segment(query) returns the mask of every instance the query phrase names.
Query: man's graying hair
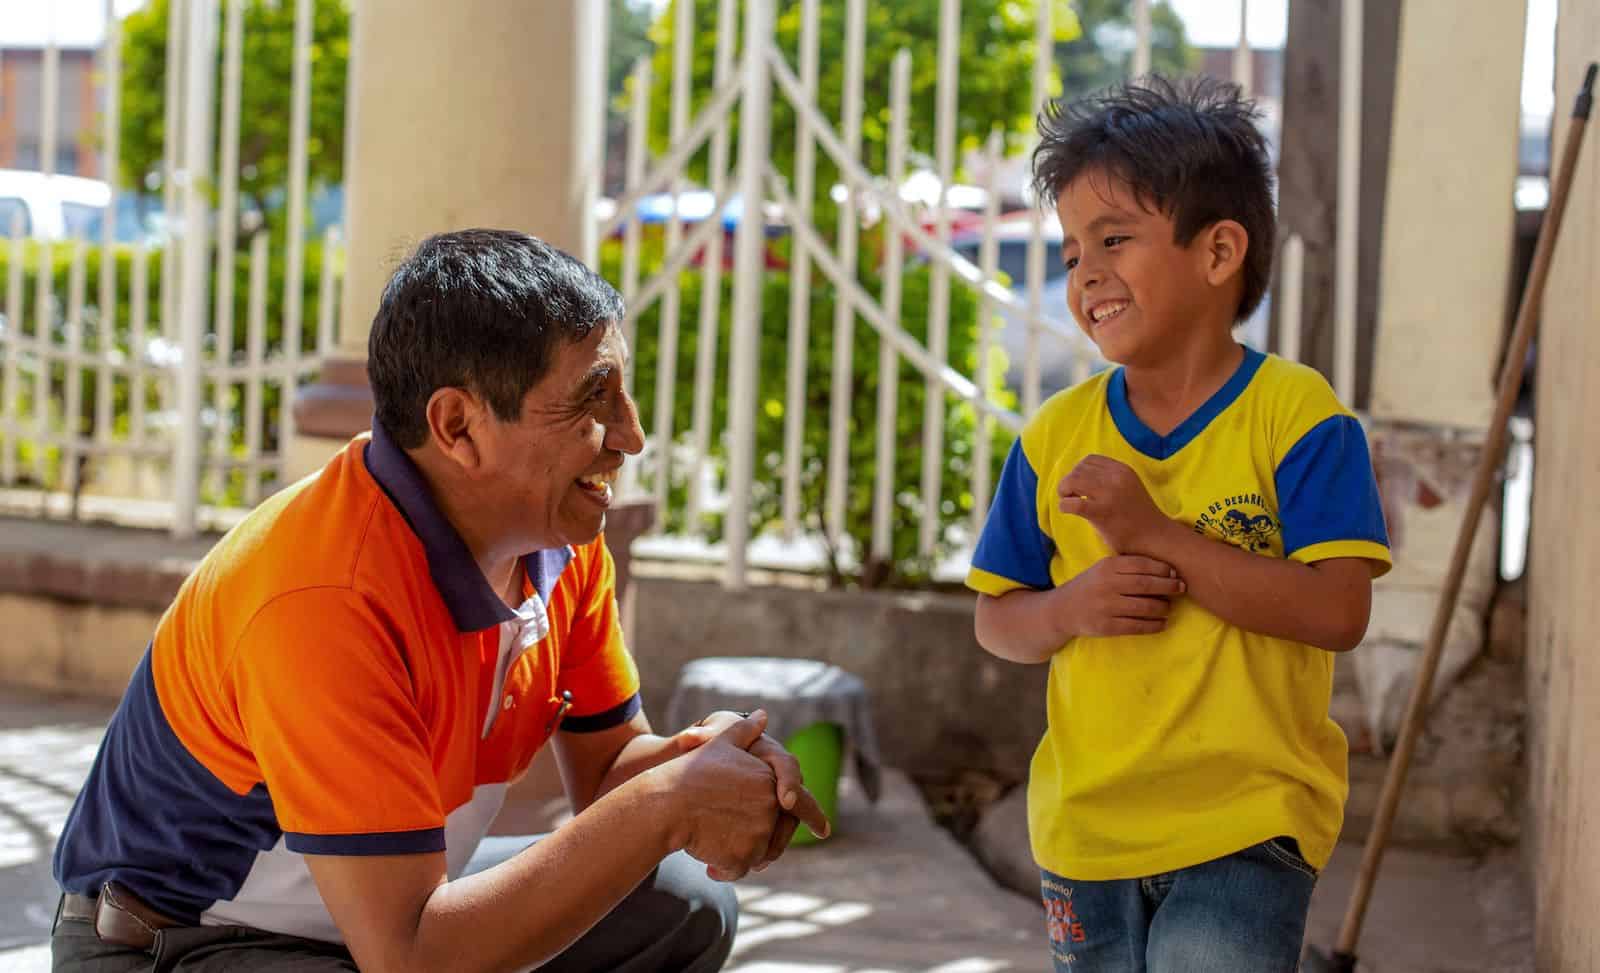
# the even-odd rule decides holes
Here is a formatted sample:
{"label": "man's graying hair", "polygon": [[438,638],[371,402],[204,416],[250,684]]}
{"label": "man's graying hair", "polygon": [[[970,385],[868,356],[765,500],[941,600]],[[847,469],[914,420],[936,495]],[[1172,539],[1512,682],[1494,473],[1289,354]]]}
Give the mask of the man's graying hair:
{"label": "man's graying hair", "polygon": [[483,396],[496,416],[508,422],[519,418],[524,395],[549,371],[557,341],[581,342],[596,326],[622,318],[624,301],[610,284],[570,255],[530,235],[516,231],[473,229],[427,237],[398,267],[385,288],[369,337],[368,370],[378,421],[402,448],[417,448],[427,440],[426,404],[436,389],[460,386]]}
{"label": "man's graying hair", "polygon": [[1271,161],[1265,139],[1257,127],[1260,112],[1237,85],[1202,76],[1175,83],[1158,75],[1127,82],[1080,100],[1057,99],[1046,106],[1037,118],[1041,141],[1033,155],[1033,187],[1039,199],[1052,203],[1073,181],[1086,173],[1099,172],[1127,185],[1143,203],[1173,219],[1176,243],[1186,247],[1202,229],[1226,218],[1240,223],[1248,234],[1243,290],[1235,318],[1242,320],[1258,306],[1268,287],[1274,253],[1275,223]]}

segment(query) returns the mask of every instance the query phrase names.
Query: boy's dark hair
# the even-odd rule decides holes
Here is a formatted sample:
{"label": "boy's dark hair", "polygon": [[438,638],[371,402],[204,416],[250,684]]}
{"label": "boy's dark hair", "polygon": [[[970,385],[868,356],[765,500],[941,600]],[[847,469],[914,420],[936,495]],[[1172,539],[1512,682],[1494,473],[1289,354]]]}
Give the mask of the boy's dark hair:
{"label": "boy's dark hair", "polygon": [[556,339],[579,342],[597,325],[622,318],[624,301],[610,284],[570,255],[526,233],[502,230],[472,229],[429,236],[400,264],[385,288],[369,336],[368,371],[377,420],[402,448],[417,448],[427,440],[426,404],[440,387],[465,387],[482,396],[501,420],[519,419],[524,395],[548,372]]}
{"label": "boy's dark hair", "polygon": [[1270,279],[1274,250],[1275,225],[1272,170],[1266,141],[1255,124],[1261,113],[1237,85],[1202,76],[1175,83],[1157,75],[1124,83],[1079,100],[1056,99],[1043,108],[1037,122],[1041,141],[1033,153],[1033,187],[1039,199],[1052,203],[1065,188],[1084,173],[1099,170],[1129,186],[1141,201],[1173,219],[1176,243],[1187,246],[1203,228],[1226,218],[1240,223],[1249,235],[1242,292],[1235,319],[1245,319],[1260,303]]}

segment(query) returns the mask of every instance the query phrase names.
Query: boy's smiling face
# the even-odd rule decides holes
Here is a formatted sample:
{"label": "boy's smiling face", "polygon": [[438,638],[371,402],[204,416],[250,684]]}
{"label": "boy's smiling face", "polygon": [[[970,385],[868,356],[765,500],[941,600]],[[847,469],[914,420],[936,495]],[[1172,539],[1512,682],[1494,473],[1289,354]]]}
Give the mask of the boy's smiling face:
{"label": "boy's smiling face", "polygon": [[[1063,258],[1068,274],[1067,305],[1080,327],[1110,362],[1150,368],[1171,359],[1197,338],[1205,341],[1208,321],[1219,319],[1226,334],[1239,304],[1237,273],[1218,274],[1217,227],[1243,228],[1229,220],[1200,232],[1187,246],[1176,243],[1173,219],[1144,205],[1129,186],[1102,170],[1090,169],[1071,182],[1058,195],[1056,210],[1064,234]],[[1239,254],[1223,262],[1237,266]]]}

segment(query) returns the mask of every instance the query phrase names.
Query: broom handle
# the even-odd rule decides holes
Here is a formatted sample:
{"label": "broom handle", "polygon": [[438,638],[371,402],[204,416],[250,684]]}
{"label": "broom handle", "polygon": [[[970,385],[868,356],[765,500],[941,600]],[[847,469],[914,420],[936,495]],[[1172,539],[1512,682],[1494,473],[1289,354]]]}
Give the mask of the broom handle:
{"label": "broom handle", "polygon": [[1521,383],[1527,351],[1536,327],[1556,239],[1559,233],[1590,110],[1597,66],[1590,64],[1579,95],[1536,246],[1531,269],[1500,376],[1497,402],[1458,534],[1448,572],[1438,600],[1426,648],[1412,688],[1395,749],[1387,769],[1374,824],[1366,842],[1357,882],[1336,942],[1337,953],[1353,956],[1418,738],[1425,723],[1429,697],[1479,521],[1503,454],[1507,426]]}

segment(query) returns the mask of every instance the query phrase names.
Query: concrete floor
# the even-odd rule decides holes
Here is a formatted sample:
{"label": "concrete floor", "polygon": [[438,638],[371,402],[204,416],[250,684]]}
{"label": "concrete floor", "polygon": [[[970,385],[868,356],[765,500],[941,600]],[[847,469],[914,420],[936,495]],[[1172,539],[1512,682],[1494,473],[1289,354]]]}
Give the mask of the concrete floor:
{"label": "concrete floor", "polygon": [[[986,973],[1047,968],[1042,922],[1034,902],[998,888],[959,844],[933,823],[907,778],[890,772],[883,801],[873,808],[845,783],[837,835],[821,845],[795,849],[775,866],[738,886],[744,912],[730,973]],[[43,973],[49,969],[48,934],[56,894],[49,870],[49,853],[94,753],[109,705],[0,691],[0,973]],[[1506,852],[1482,862],[1401,850],[1387,856],[1359,952],[1365,973],[1531,972],[1531,910],[1514,857]],[[1322,947],[1332,943],[1360,855],[1359,845],[1342,846],[1320,883],[1307,938]]]}

